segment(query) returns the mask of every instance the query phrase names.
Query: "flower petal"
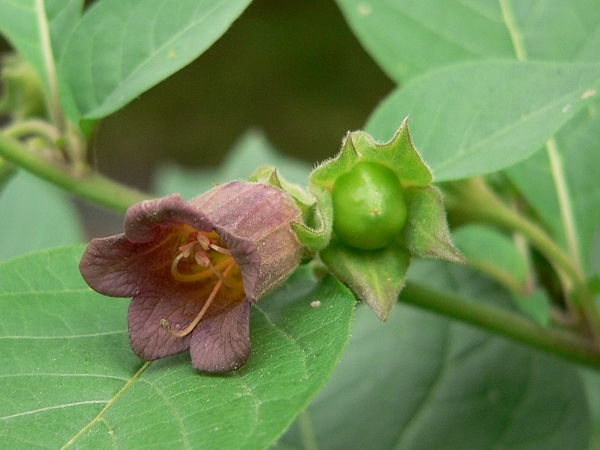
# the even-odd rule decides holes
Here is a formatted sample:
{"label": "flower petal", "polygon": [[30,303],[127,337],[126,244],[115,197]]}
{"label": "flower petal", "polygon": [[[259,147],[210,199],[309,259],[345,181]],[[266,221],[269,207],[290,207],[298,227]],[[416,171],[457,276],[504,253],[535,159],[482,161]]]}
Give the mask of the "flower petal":
{"label": "flower petal", "polygon": [[178,251],[177,236],[171,233],[171,228],[176,225],[187,224],[195,229],[203,231],[212,231],[213,227],[206,215],[185,201],[178,194],[174,194],[163,198],[141,202],[131,207],[127,212],[124,224],[126,233],[99,239],[93,239],[84,253],[80,262],[80,271],[85,280],[94,290],[105,295],[120,297],[131,297],[143,291],[166,291],[173,288],[174,281],[170,273],[170,265]]}
{"label": "flower petal", "polygon": [[148,361],[179,353],[189,348],[190,335],[182,337],[176,337],[167,332],[161,324],[161,320],[166,320],[173,324],[189,323],[195,316],[203,305],[198,302],[185,301],[180,295],[166,296],[162,294],[153,292],[146,292],[133,298],[129,307],[128,316],[129,336],[132,349],[140,358]]}
{"label": "flower petal", "polygon": [[190,346],[190,340],[195,334],[197,329],[214,320],[219,316],[225,317],[243,303],[247,303],[243,289],[240,271],[236,268],[228,278],[231,286],[220,286],[212,302],[198,324],[192,332],[182,337],[175,337],[163,327],[165,321],[174,332],[181,332],[194,321],[215,288],[216,278],[208,283],[177,284],[175,289],[159,292],[153,291],[141,293],[134,297],[130,305],[128,315],[129,333],[132,349],[137,355],[146,360],[153,360],[184,351]]}
{"label": "flower petal", "polygon": [[105,238],[93,239],[88,246],[81,259],[79,269],[84,279],[93,289],[102,294],[117,297],[130,297],[136,295],[141,291],[163,291],[173,288],[174,281],[170,273],[170,263],[175,256],[177,245],[175,241],[169,243],[170,239],[174,240],[177,236],[173,236],[164,228],[152,241],[144,243],[132,243],[122,234]]}
{"label": "flower petal", "polygon": [[162,228],[169,227],[178,224],[187,224],[196,230],[207,232],[212,231],[213,227],[212,223],[205,213],[184,200],[179,194],[173,194],[165,197],[141,202],[130,207],[127,211],[124,223],[125,236],[132,242],[137,243],[144,243],[153,240]]}
{"label": "flower petal", "polygon": [[237,369],[245,363],[250,355],[251,347],[249,326],[251,302],[246,301],[232,309],[225,310],[218,314],[201,321],[193,332],[190,344],[190,351],[193,366],[197,369],[206,372],[219,373]]}

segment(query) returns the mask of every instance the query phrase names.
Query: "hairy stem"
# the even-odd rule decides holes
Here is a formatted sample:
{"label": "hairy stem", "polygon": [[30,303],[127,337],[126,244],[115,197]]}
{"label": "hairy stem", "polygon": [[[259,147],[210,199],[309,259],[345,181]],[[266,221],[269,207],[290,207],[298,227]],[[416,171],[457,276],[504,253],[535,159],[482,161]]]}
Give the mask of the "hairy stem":
{"label": "hairy stem", "polygon": [[400,301],[427,309],[501,335],[542,350],[559,355],[564,358],[600,370],[600,348],[593,342],[570,332],[554,328],[543,328],[539,325],[517,314],[492,305],[433,290],[408,281],[400,296]]}
{"label": "hairy stem", "polygon": [[53,145],[55,145],[56,141],[60,138],[60,132],[54,126],[43,120],[39,119],[30,119],[14,123],[7,126],[2,130],[5,135],[15,138],[20,138],[29,135],[36,135],[44,137],[47,141]]}
{"label": "hairy stem", "polygon": [[130,205],[151,197],[139,191],[123,185],[92,171],[82,174],[76,174],[68,167],[49,161],[30,151],[18,141],[10,137],[0,133],[0,156],[12,163],[66,190],[75,195],[116,211],[124,212]]}

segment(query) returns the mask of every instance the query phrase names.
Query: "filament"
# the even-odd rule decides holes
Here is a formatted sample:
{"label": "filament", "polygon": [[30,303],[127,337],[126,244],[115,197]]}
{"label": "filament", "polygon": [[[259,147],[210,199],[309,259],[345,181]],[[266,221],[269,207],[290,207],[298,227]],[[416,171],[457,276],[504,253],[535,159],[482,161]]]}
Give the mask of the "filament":
{"label": "filament", "polygon": [[181,331],[173,331],[167,320],[163,319],[161,321],[161,326],[170,334],[176,337],[183,337],[189,334],[196,327],[203,317],[216,296],[219,290],[225,281],[225,277],[227,277],[235,265],[235,260],[231,259],[228,266],[220,276],[210,295],[198,314],[192,322]]}
{"label": "filament", "polygon": [[211,244],[210,243],[209,248],[214,250],[218,252],[226,255],[231,256],[231,253],[229,249],[222,247],[218,246],[215,244]]}

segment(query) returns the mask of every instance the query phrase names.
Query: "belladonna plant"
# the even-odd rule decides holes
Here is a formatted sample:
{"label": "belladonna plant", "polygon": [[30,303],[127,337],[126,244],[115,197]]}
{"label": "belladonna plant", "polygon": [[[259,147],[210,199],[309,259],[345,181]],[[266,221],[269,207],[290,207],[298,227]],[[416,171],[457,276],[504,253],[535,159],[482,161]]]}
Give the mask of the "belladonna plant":
{"label": "belladonna plant", "polygon": [[280,285],[297,267],[303,254],[303,248],[290,226],[301,219],[301,213],[292,198],[282,190],[266,184],[235,181],[217,187],[187,203],[177,194],[136,204],[127,211],[124,223],[124,233],[91,241],[80,263],[80,270],[87,283],[97,292],[113,297],[133,297],[128,314],[129,337],[133,351],[144,360],[154,360],[189,350],[194,368],[208,372],[224,372],[238,368],[246,362],[250,353],[249,319],[251,305],[266,293]]}
{"label": "belladonna plant", "polygon": [[250,353],[249,321],[251,305],[267,292],[281,285],[307,255],[316,260],[350,288],[358,299],[365,301],[381,319],[385,321],[403,286],[407,270],[412,257],[433,257],[463,263],[463,258],[451,242],[440,193],[432,184],[433,177],[412,144],[405,121],[390,142],[381,145],[364,132],[348,133],[339,155],[313,170],[306,191],[281,179],[274,168],[266,166],[258,169],[249,181],[236,181],[219,186],[189,202],[185,201],[177,194],[136,204],[127,210],[123,234],[91,241],[79,265],[83,277],[95,291],[109,296],[133,297],[128,314],[129,335],[133,351],[144,360],[154,360],[190,349],[193,367],[205,372],[224,372],[238,368],[246,362]]}

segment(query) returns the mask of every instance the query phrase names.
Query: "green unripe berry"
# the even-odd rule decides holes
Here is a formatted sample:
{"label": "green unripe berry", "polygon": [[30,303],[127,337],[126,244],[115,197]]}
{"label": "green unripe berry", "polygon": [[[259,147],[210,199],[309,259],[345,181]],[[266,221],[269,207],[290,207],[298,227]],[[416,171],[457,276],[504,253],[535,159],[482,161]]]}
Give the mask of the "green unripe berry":
{"label": "green unripe berry", "polygon": [[398,235],[405,225],[407,217],[407,210],[402,187],[396,174],[389,168],[381,164],[370,162],[359,162],[347,173],[337,178],[333,186],[332,195],[334,214],[333,229],[341,241],[350,246],[360,249],[373,250],[385,247]]}

